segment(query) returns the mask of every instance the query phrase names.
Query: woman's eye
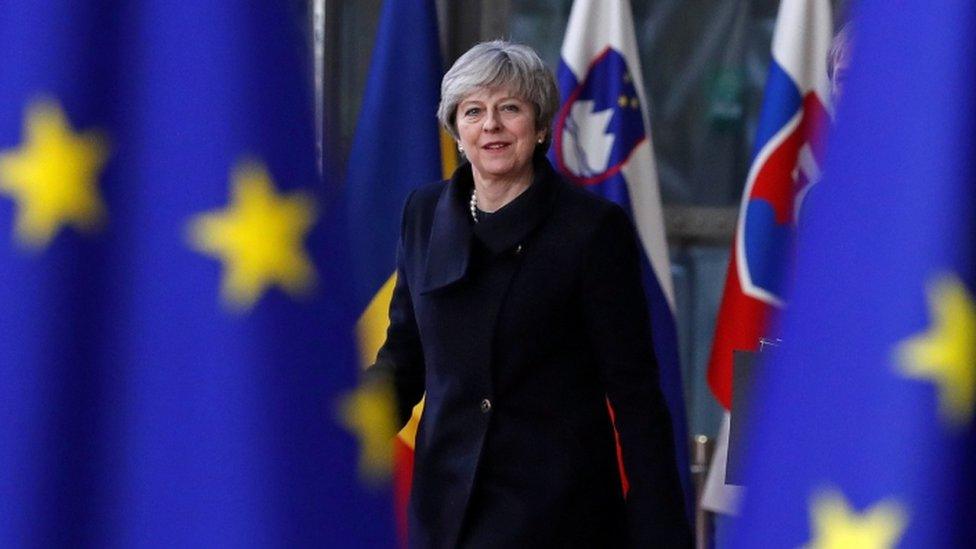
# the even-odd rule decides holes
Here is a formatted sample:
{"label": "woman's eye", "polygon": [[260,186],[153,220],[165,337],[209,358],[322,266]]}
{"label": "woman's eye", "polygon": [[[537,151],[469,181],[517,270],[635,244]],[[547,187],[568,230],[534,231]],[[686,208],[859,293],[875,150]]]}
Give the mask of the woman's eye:
{"label": "woman's eye", "polygon": [[464,113],[465,116],[475,116],[479,113],[480,109],[476,108],[469,108],[471,109],[467,109]]}
{"label": "woman's eye", "polygon": [[509,112],[519,112],[519,106],[514,104],[503,105],[502,110]]}

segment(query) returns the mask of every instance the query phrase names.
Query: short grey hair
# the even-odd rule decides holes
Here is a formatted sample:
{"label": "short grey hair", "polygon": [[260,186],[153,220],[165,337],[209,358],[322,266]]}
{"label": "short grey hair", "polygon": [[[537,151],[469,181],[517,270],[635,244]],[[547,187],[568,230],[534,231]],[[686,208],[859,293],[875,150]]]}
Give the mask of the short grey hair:
{"label": "short grey hair", "polygon": [[456,121],[456,113],[459,103],[466,97],[480,89],[508,88],[514,96],[532,104],[535,109],[535,130],[546,129],[545,141],[536,149],[548,150],[551,140],[551,123],[559,107],[559,95],[553,73],[543,62],[535,51],[530,47],[501,40],[478,43],[461,56],[446,73],[441,83],[441,100],[436,113],[440,123],[455,139],[459,139]]}

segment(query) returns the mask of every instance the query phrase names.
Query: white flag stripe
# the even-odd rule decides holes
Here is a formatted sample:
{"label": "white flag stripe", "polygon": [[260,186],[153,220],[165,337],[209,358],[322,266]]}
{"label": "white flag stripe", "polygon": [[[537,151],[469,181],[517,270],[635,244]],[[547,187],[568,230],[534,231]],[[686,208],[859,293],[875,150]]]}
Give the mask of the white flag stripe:
{"label": "white flag stripe", "polygon": [[630,160],[621,170],[627,183],[633,210],[635,223],[641,242],[673,315],[675,309],[673,287],[660,195],[656,177],[655,164],[650,137],[635,150]]}
{"label": "white flag stripe", "polygon": [[712,512],[733,515],[738,515],[742,499],[745,491],[743,487],[725,483],[730,426],[730,412],[725,412],[716,442],[710,467],[700,504],[705,509]]}
{"label": "white flag stripe", "polygon": [[[560,56],[574,74],[578,76],[586,74],[590,64],[595,57],[609,46],[625,54],[629,47],[636,51],[629,5],[625,7],[621,0],[575,0],[571,12]],[[623,26],[629,25],[631,37],[628,44]]]}
{"label": "white flag stripe", "polygon": [[[788,1],[782,3],[778,14],[772,42],[772,56],[797,85],[804,94],[813,91],[821,98],[829,98],[829,85],[826,68],[833,27],[830,3],[819,0]],[[798,32],[806,36],[797,37]]]}

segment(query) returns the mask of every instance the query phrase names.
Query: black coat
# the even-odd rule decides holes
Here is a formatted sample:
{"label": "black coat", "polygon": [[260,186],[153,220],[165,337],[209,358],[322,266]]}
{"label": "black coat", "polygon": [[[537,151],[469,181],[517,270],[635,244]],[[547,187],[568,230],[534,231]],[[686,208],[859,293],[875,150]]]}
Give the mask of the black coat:
{"label": "black coat", "polygon": [[[425,407],[417,434],[409,526],[411,547],[690,547],[690,532],[683,511],[668,412],[660,392],[634,228],[621,207],[563,182],[544,158],[536,158],[534,183],[511,203],[476,225],[470,217],[471,167],[463,164],[450,180],[416,189],[406,201],[398,253],[398,275],[390,311],[391,326],[370,376],[385,375],[394,381],[402,421],[426,391]],[[616,415],[629,491],[624,501],[607,399]]]}

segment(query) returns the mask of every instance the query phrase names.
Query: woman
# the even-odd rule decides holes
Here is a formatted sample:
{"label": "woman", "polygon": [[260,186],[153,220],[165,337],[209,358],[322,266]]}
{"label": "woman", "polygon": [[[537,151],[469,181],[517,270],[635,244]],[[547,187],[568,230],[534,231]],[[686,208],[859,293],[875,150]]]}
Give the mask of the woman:
{"label": "woman", "polygon": [[[413,547],[551,547],[682,546],[691,544],[674,462],[670,421],[658,384],[634,230],[626,214],[616,205],[564,183],[544,157],[552,138],[549,129],[559,101],[553,75],[530,48],[498,41],[476,45],[456,62],[443,79],[438,117],[467,159],[449,181],[418,188],[406,201],[398,250],[398,275],[391,305],[388,335],[368,376],[392,381],[403,422],[426,392],[425,407],[417,435],[409,530]],[[608,401],[615,411],[629,491],[623,495]]]}

